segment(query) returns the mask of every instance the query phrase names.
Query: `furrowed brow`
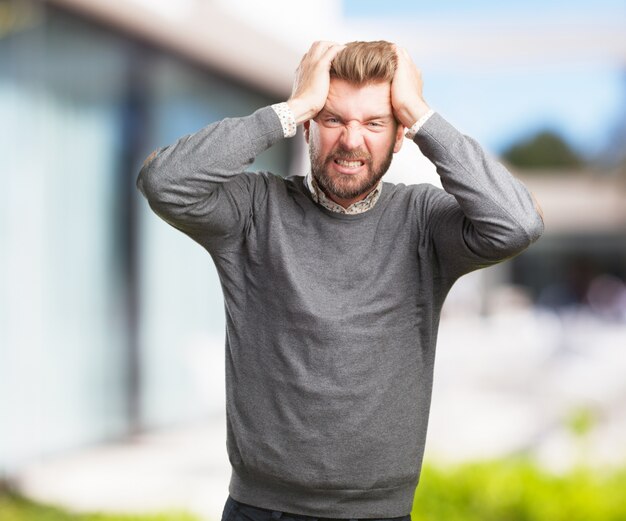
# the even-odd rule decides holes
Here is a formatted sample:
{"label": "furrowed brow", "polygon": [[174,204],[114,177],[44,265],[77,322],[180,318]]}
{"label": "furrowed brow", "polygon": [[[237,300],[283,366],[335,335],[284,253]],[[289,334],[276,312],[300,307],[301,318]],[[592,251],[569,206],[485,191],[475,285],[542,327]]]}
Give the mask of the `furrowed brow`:
{"label": "furrowed brow", "polygon": [[[364,117],[363,121],[368,122],[374,121],[389,122],[395,118],[390,114],[386,113],[384,114],[376,114]],[[338,119],[343,121],[344,118],[340,115],[332,110],[327,108],[324,108],[319,112],[318,117],[334,117]]]}
{"label": "furrowed brow", "polygon": [[389,121],[393,119],[391,114],[380,114],[378,115],[374,115],[370,116],[365,119],[367,121],[373,121],[377,120],[384,121]]}
{"label": "furrowed brow", "polygon": [[340,118],[340,116],[338,114],[327,108],[323,108],[319,113],[318,115],[321,116],[330,116],[338,118]]}

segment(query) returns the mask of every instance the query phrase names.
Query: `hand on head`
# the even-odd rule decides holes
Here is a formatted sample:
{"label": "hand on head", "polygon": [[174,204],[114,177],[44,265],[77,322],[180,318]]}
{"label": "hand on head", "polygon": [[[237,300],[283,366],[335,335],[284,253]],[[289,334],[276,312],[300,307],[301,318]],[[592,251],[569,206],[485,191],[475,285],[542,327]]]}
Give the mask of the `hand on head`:
{"label": "hand on head", "polygon": [[[330,72],[332,61],[346,46],[335,42],[325,41],[316,41],[303,57],[296,72],[291,96],[288,101],[297,123],[301,123],[315,117],[325,105],[330,85]],[[420,117],[428,112],[429,108],[422,96],[423,84],[420,70],[416,66],[406,50],[397,46],[392,45],[396,55],[396,68],[391,85],[391,102],[394,115],[399,122],[405,127],[411,127]]]}
{"label": "hand on head", "polygon": [[304,55],[296,72],[292,93],[288,102],[298,124],[316,116],[325,104],[330,84],[330,69],[332,60],[345,46],[335,42],[317,41],[311,47],[308,52]]}
{"label": "hand on head", "polygon": [[422,116],[428,112],[429,108],[423,98],[423,83],[421,72],[417,67],[406,50],[395,45],[397,60],[396,70],[394,76],[391,86],[391,101],[395,117],[404,127],[409,128]]}

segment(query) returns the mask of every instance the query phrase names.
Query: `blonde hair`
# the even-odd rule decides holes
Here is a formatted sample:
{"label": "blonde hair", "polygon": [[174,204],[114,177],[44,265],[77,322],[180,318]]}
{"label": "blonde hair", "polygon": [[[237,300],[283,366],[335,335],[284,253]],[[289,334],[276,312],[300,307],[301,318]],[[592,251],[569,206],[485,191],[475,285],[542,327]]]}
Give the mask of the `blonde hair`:
{"label": "blonde hair", "polygon": [[357,41],[348,43],[345,48],[340,51],[332,61],[330,72],[331,77],[344,80],[357,85],[375,82],[391,82],[395,73],[397,62],[396,54],[392,43],[383,40],[367,42]]}

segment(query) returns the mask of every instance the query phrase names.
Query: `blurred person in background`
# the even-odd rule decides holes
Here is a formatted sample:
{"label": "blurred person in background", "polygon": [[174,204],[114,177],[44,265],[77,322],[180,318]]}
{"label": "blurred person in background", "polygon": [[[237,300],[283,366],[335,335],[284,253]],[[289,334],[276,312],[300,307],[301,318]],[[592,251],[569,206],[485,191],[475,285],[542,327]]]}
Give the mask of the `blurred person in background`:
{"label": "blurred person in background", "polygon": [[[150,154],[139,175],[138,186],[158,215],[207,249],[216,265],[222,285],[226,311],[227,448],[233,471],[222,521],[293,518],[376,519],[409,518],[420,473],[430,407],[436,339],[441,308],[448,291],[460,276],[519,254],[542,234],[543,221],[528,190],[473,140],[461,134],[423,100],[421,74],[406,51],[388,42],[315,43],[301,60],[289,101],[260,109],[246,117],[223,119]],[[289,177],[245,171],[257,155],[278,141],[294,136],[300,123],[310,150],[310,172]],[[381,180],[406,136],[435,165],[445,191],[430,185],[395,185]]]}

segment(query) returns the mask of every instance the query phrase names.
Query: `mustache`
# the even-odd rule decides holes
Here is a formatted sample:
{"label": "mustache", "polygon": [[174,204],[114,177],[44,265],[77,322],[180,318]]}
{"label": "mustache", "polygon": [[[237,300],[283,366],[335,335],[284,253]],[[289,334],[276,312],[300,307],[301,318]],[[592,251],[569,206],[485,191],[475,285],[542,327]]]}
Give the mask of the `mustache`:
{"label": "mustache", "polygon": [[370,163],[372,158],[368,152],[359,149],[353,150],[336,149],[331,152],[328,157],[328,161],[332,161],[336,159],[340,160],[353,161],[362,161],[365,163]]}

